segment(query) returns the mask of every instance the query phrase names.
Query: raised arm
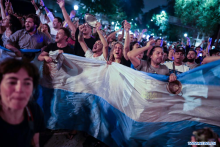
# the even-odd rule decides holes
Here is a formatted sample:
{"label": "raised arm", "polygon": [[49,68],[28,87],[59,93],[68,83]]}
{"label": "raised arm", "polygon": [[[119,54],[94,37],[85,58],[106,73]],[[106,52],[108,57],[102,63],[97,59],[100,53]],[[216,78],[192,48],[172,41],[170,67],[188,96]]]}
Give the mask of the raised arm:
{"label": "raised arm", "polygon": [[147,29],[143,29],[138,39],[138,42],[140,42],[144,33],[147,32]]}
{"label": "raised arm", "polygon": [[3,3],[3,0],[0,0],[1,13],[2,19],[2,20],[5,19],[6,15],[5,16],[5,11]]}
{"label": "raised arm", "polygon": [[206,50],[206,56],[209,56],[209,52],[212,40],[212,38],[211,38],[209,39],[208,40],[208,44]]}
{"label": "raised arm", "polygon": [[47,13],[47,15],[51,22],[53,22],[54,18],[54,16],[53,15],[45,5],[43,1],[44,0],[40,0],[40,5],[44,8],[46,13]]}
{"label": "raised arm", "polygon": [[187,36],[186,38],[187,40],[187,44],[185,45],[190,46],[190,40]]}
{"label": "raised arm", "polygon": [[101,26],[102,27],[100,22],[97,22],[96,26],[96,30],[103,45],[103,55],[107,62],[108,56],[108,44],[106,40],[102,34],[101,30]]}
{"label": "raised arm", "polygon": [[[76,27],[75,26],[72,22],[65,8],[65,4],[64,0],[58,0],[57,2],[61,9],[66,22],[68,23],[69,27],[71,30],[71,31],[75,32],[76,31]],[[70,14],[73,15],[75,16],[75,13],[75,11],[70,12],[73,13],[74,13],[74,14]]]}
{"label": "raised arm", "polygon": [[120,32],[122,30],[120,29],[110,34],[107,38],[107,42],[109,42],[109,41],[112,37],[116,35],[116,33]]}
{"label": "raised arm", "polygon": [[142,53],[147,50],[149,50],[153,47],[150,45],[156,41],[154,40],[152,40],[148,42],[147,45],[141,48],[135,49],[131,51],[128,52],[128,57],[134,66],[135,68],[139,66],[140,64],[140,59],[136,58],[136,56]]}
{"label": "raised arm", "polygon": [[35,2],[35,0],[31,0],[31,2],[37,12],[38,8],[39,9]]}
{"label": "raised arm", "polygon": [[130,47],[130,38],[129,31],[131,27],[130,23],[128,23],[125,19],[124,28],[126,32],[125,42],[123,52],[124,57],[126,60],[130,60],[129,59],[127,55],[128,51],[129,53]]}
{"label": "raised arm", "polygon": [[86,44],[84,40],[83,33],[82,32],[85,26],[84,24],[82,25],[80,25],[79,28],[78,43],[79,42],[84,52],[86,53],[87,49],[88,51],[88,46]]}
{"label": "raised arm", "polygon": [[122,30],[122,34],[120,38],[118,38],[118,41],[122,41],[124,37],[124,27]]}

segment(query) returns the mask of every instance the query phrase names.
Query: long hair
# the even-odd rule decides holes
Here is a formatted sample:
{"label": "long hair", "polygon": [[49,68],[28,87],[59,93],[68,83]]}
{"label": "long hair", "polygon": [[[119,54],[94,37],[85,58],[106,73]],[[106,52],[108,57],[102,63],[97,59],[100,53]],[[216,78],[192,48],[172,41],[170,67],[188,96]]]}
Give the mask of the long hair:
{"label": "long hair", "polygon": [[49,25],[45,23],[45,24],[42,25],[46,25],[48,28],[48,32],[50,35],[51,31]]}
{"label": "long hair", "polygon": [[147,60],[147,62],[150,66],[151,62],[151,57],[153,54],[156,48],[161,48],[162,50],[164,49],[160,46],[154,46],[150,51],[149,49],[149,53],[146,60]]}
{"label": "long hair", "polygon": [[[110,52],[109,59],[109,61],[114,61],[115,60],[113,52],[114,50],[115,45],[117,44],[121,44],[122,46],[122,51],[123,53],[123,50],[124,46],[122,42],[118,41],[117,40]],[[123,55],[124,54],[122,54],[122,55]]]}
{"label": "long hair", "polygon": [[9,25],[10,24],[12,25],[8,28],[11,30],[12,34],[18,30],[22,29],[22,25],[18,18],[13,15],[10,14],[9,17],[10,17],[9,21]]}
{"label": "long hair", "polygon": [[[0,85],[2,81],[4,75],[10,73],[17,73],[21,68],[25,69],[28,74],[33,80],[33,90],[37,88],[39,80],[40,77],[38,68],[33,64],[31,63],[20,60],[12,59],[7,59],[2,62],[1,61],[0,68]],[[1,101],[0,102],[0,112],[1,110]],[[1,96],[0,95],[0,100],[1,100]]]}

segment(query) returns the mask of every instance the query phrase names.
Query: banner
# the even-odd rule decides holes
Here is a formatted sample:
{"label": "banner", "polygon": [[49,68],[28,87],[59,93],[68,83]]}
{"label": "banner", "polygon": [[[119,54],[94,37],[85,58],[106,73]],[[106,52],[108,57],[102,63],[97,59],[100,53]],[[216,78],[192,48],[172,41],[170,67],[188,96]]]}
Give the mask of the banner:
{"label": "banner", "polygon": [[113,63],[109,65],[102,61],[90,59],[67,54],[59,54],[56,52],[50,52],[50,56],[54,59],[52,63],[48,63],[42,62],[37,64],[42,72],[42,76],[38,92],[38,102],[43,109],[48,129],[54,130],[58,129],[79,130],[84,131],[104,142],[111,147],[122,146],[126,147],[153,146],[188,146],[187,142],[191,140],[192,132],[198,129],[208,127],[212,129],[220,136],[220,102],[219,98],[220,84],[220,60],[209,64],[204,65],[182,74],[178,75],[178,79],[182,84],[182,91],[178,95],[170,94],[167,90],[168,76],[145,73],[131,69],[117,63]]}

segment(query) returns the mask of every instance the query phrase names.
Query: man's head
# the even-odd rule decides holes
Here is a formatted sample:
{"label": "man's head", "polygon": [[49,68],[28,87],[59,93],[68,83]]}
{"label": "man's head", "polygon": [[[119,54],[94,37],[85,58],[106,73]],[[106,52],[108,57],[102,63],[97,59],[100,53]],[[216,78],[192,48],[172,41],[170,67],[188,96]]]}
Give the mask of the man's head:
{"label": "man's head", "polygon": [[133,42],[134,40],[134,35],[132,34],[130,34],[130,42]]}
{"label": "man's head", "polygon": [[194,62],[196,58],[197,54],[197,53],[194,49],[190,49],[187,55],[187,61],[190,62]]}
{"label": "man's head", "polygon": [[62,27],[62,19],[59,17],[55,17],[53,21],[53,28],[58,29],[61,27]]}
{"label": "man's head", "polygon": [[156,38],[155,45],[156,46],[161,46],[161,39],[159,37],[157,40]]}
{"label": "man's head", "polygon": [[93,53],[95,53],[102,52],[103,46],[102,42],[100,41],[102,40],[97,40],[93,46],[93,50],[92,48]]}
{"label": "man's head", "polygon": [[210,50],[210,55],[213,56],[220,56],[220,50],[218,49],[212,49],[214,50]]}
{"label": "man's head", "polygon": [[64,41],[67,42],[67,40],[70,36],[70,33],[68,29],[66,28],[62,28],[64,27],[60,28],[58,32],[57,33],[55,40],[57,43],[60,43]]}
{"label": "man's head", "polygon": [[179,64],[183,64],[182,63],[185,57],[185,49],[183,47],[179,47],[175,50],[174,57],[174,62]]}
{"label": "man's head", "polygon": [[164,51],[163,61],[166,61],[168,58],[168,52],[166,51]]}
{"label": "man's head", "polygon": [[159,64],[163,61],[163,54],[164,56],[163,48],[162,48],[159,46],[154,46],[150,51],[149,55],[151,63],[151,65],[153,61],[153,63],[158,65]]}
{"label": "man's head", "polygon": [[27,32],[32,32],[36,30],[39,26],[40,24],[40,20],[38,16],[34,14],[31,14],[27,16],[25,23],[25,28]]}
{"label": "man's head", "polygon": [[90,27],[86,22],[84,25],[83,32],[81,32],[85,35],[90,35],[92,31],[91,25]]}
{"label": "man's head", "polygon": [[197,56],[198,55],[201,53],[202,49],[199,45],[198,47],[195,48],[195,51],[197,52]]}
{"label": "man's head", "polygon": [[154,39],[153,36],[150,36],[149,39],[149,41]]}

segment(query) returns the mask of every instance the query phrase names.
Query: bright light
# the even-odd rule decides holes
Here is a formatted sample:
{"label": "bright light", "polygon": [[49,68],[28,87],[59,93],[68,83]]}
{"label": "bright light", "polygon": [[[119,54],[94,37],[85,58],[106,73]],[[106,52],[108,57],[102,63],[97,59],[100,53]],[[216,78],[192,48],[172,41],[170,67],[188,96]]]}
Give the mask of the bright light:
{"label": "bright light", "polygon": [[149,40],[150,35],[147,35],[147,40]]}
{"label": "bright light", "polygon": [[166,11],[162,11],[163,15],[165,12]]}
{"label": "bright light", "polygon": [[143,35],[143,38],[147,37],[145,36],[147,35]]}
{"label": "bright light", "polygon": [[110,23],[113,25],[114,25],[114,22]]}
{"label": "bright light", "polygon": [[78,5],[74,5],[74,10],[78,10]]}
{"label": "bright light", "polygon": [[58,10],[53,11],[56,13],[57,11]]}
{"label": "bright light", "polygon": [[132,21],[134,20],[132,19],[131,19]]}
{"label": "bright light", "polygon": [[150,20],[153,21],[153,19]]}
{"label": "bright light", "polygon": [[185,32],[184,37],[187,37],[187,33],[186,34]]}

